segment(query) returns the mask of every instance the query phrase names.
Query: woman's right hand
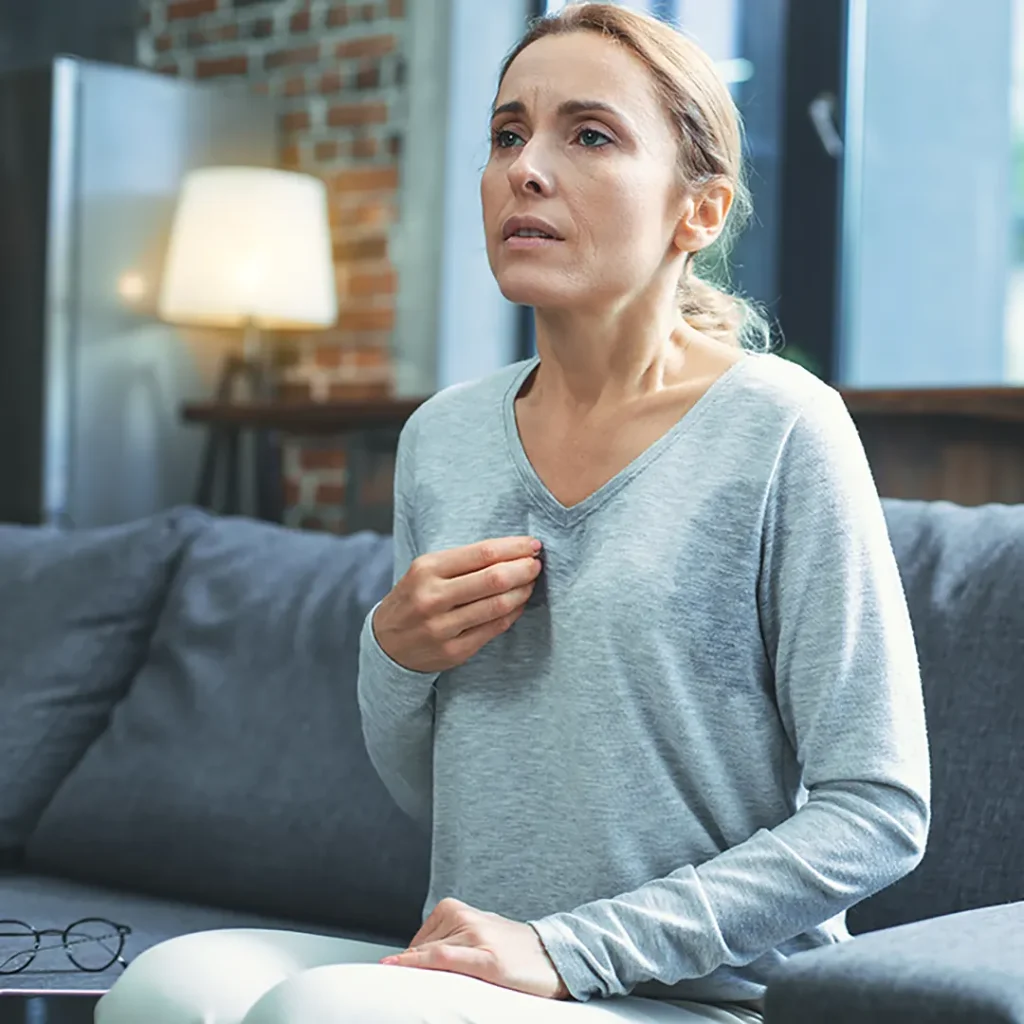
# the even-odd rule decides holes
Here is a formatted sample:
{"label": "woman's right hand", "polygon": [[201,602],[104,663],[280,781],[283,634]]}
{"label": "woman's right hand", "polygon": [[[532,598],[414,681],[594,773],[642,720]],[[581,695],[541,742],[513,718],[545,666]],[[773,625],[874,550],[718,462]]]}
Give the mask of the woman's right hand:
{"label": "woman's right hand", "polygon": [[380,647],[394,661],[409,670],[436,674],[464,663],[493,638],[509,629],[523,612],[543,565],[537,556],[540,544],[530,537],[504,537],[419,556],[377,608],[371,625]]}

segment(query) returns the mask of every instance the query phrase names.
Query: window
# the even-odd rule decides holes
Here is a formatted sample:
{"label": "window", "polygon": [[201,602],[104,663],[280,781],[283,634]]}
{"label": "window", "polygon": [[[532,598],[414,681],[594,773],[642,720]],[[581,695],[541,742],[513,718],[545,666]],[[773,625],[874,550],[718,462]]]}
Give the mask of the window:
{"label": "window", "polygon": [[1013,0],[987,0],[981,11],[968,10],[962,0],[896,3],[885,0],[848,0],[840,270],[839,371],[841,382],[861,387],[998,385],[1022,379],[1020,357],[1024,327],[1017,246],[1022,193],[1013,169],[1020,137],[1020,3]]}

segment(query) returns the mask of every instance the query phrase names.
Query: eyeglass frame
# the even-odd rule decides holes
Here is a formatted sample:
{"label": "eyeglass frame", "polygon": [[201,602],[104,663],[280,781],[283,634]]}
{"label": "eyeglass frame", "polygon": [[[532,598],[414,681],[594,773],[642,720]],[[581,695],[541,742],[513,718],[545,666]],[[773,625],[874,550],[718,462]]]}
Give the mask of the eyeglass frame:
{"label": "eyeglass frame", "polygon": [[[25,971],[35,960],[39,953],[56,947],[41,948],[42,939],[48,936],[60,938],[63,951],[76,970],[85,973],[103,973],[119,962],[123,969],[128,968],[128,961],[122,956],[127,936],[133,932],[129,926],[116,923],[108,919],[96,917],[86,917],[73,922],[63,929],[37,929],[25,922],[18,919],[0,919],[0,928],[7,924],[18,925],[27,930],[23,933],[0,931],[0,938],[17,938],[34,939],[33,949],[13,954],[0,964],[0,977],[14,975]],[[94,937],[81,938],[74,943],[69,942],[69,936],[73,929],[83,924],[92,922],[104,924],[115,929],[118,944],[117,951],[106,965],[100,968],[84,967],[75,960],[70,949],[70,945],[88,941],[101,941]],[[11,959],[18,956],[28,956],[25,964],[14,970],[7,969],[5,965]]]}

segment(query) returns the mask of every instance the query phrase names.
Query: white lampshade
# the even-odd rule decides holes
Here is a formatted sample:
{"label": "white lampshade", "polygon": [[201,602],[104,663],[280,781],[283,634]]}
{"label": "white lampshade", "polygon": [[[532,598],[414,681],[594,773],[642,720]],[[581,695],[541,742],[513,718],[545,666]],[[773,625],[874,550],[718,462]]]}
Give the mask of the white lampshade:
{"label": "white lampshade", "polygon": [[305,329],[332,326],[337,319],[337,301],[326,187],[322,181],[310,175],[256,167],[212,167],[191,172],[184,181],[174,221],[158,305],[160,316],[171,322],[219,326],[241,326],[249,322],[266,329]]}

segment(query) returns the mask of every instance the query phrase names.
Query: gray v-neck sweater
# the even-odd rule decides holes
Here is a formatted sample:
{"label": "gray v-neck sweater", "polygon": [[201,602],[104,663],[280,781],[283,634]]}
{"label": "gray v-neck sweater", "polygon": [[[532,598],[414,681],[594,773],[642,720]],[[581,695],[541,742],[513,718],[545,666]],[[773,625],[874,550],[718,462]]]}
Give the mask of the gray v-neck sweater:
{"label": "gray v-neck sweater", "polygon": [[793,953],[846,939],[845,909],[910,872],[922,857],[929,821],[929,762],[918,664],[908,611],[876,489],[854,426],[838,393],[809,373],[774,355],[748,354],[727,371],[673,428],[599,490],[574,507],[560,505],[536,475],[518,437],[513,400],[538,360],[521,361],[479,381],[447,388],[417,410],[402,433],[396,470],[395,579],[417,555],[498,536],[533,535],[544,543],[544,572],[522,618],[464,665],[437,675],[408,671],[383,654],[367,617],[361,640],[359,699],[369,756],[399,806],[432,830],[432,866],[424,916],[446,895],[534,926],[575,999],[631,994],[708,1001],[757,1001],[771,972]]}

